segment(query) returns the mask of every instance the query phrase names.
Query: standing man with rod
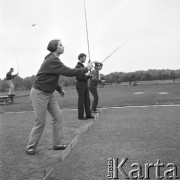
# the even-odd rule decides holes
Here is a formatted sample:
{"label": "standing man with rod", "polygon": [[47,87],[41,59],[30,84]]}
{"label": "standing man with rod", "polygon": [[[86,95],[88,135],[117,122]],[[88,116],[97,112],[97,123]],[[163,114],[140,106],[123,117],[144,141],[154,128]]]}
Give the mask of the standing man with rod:
{"label": "standing man with rod", "polygon": [[[76,88],[78,95],[78,119],[83,120],[94,118],[91,114],[90,105],[90,98],[88,85],[88,81],[90,72],[87,72],[87,73],[77,76],[76,77],[77,82],[76,83]],[[79,62],[77,64],[75,68],[83,68],[84,66],[83,64],[85,63],[87,55],[83,53],[80,53],[78,56],[78,58]],[[86,113],[86,117],[84,117],[84,109]]]}
{"label": "standing man with rod", "polygon": [[[90,104],[90,98],[89,94],[88,81],[90,74],[90,72],[89,72],[85,74],[80,76],[77,76],[76,79],[77,80],[76,87],[78,94],[78,119],[83,120],[91,118],[95,118],[91,115]],[[82,53],[78,55],[78,59],[79,61],[76,66],[76,68],[81,68],[85,66],[83,64],[85,63],[87,55],[83,53]],[[90,57],[89,39],[88,35],[88,31],[87,22],[86,13],[85,0],[84,1],[84,8],[85,16],[86,28],[87,42],[88,48],[89,60],[88,64],[89,63],[91,62]],[[87,117],[84,117],[84,110],[85,108],[86,116]]]}

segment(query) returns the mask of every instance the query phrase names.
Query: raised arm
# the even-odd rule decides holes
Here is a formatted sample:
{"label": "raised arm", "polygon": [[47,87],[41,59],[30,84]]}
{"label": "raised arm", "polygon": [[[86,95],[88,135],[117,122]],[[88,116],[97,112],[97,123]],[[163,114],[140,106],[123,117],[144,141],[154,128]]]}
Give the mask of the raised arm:
{"label": "raised arm", "polygon": [[45,66],[40,68],[42,69],[39,69],[43,71],[45,68],[47,72],[50,73],[60,75],[71,77],[74,76],[78,76],[83,74],[87,72],[93,67],[91,63],[86,67],[82,68],[70,68],[65,65],[57,58],[58,59],[54,59],[50,61],[44,62],[42,66]]}

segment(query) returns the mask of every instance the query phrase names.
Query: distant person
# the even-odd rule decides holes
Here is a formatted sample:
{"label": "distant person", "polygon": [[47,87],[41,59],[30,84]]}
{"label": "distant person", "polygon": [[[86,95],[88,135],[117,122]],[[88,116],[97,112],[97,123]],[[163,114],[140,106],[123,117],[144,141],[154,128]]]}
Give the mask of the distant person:
{"label": "distant person", "polygon": [[14,72],[14,68],[10,68],[10,70],[6,75],[6,80],[9,87],[8,97],[9,96],[15,96],[14,91],[14,85],[12,81],[18,74],[18,73],[14,75],[11,74]]}
{"label": "distant person", "polygon": [[31,131],[27,148],[26,153],[31,155],[35,154],[35,150],[37,146],[46,123],[46,111],[47,109],[53,118],[52,122],[53,128],[53,150],[63,150],[68,146],[64,142],[64,136],[63,123],[62,114],[54,93],[56,89],[62,97],[64,96],[64,92],[58,84],[58,82],[60,75],[72,77],[73,76],[78,76],[82,75],[87,72],[94,66],[90,63],[85,67],[78,69],[74,68],[72,69],[64,65],[59,58],[60,54],[63,54],[64,48],[61,40],[56,39],[50,41],[47,48],[50,52],[45,58],[37,74],[32,88],[30,94],[30,96],[35,114],[35,119],[36,117],[35,123]]}
{"label": "distant person", "polygon": [[[78,95],[78,119],[83,120],[94,118],[91,114],[90,103],[89,89],[88,87],[89,71],[88,73],[79,75],[80,76],[76,76],[76,80],[77,80],[76,84],[76,88]],[[84,67],[83,63],[84,64],[86,60],[86,54],[82,53],[81,52],[78,56],[78,58],[79,62],[77,63],[76,68],[82,68]],[[85,109],[86,117],[84,117],[84,116],[84,111]]]}
{"label": "distant person", "polygon": [[95,69],[91,72],[91,76],[89,82],[89,89],[93,97],[92,107],[92,111],[93,113],[97,113],[100,111],[97,111],[97,107],[99,99],[98,93],[97,89],[98,83],[104,82],[105,81],[101,80],[99,72],[102,68],[103,64],[101,63],[95,62]]}

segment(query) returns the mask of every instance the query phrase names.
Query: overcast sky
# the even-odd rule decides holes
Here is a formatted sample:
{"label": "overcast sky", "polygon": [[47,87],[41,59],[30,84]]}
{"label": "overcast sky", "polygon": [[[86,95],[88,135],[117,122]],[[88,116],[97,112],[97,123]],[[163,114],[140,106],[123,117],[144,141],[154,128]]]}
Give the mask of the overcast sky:
{"label": "overcast sky", "polygon": [[[129,40],[121,48],[105,61],[101,73],[106,74],[113,72],[128,72],[140,70],[157,69],[180,69],[180,0],[86,0],[86,8],[88,29],[91,61],[102,61],[118,47],[124,41]],[[64,54],[60,56],[61,61],[69,67],[76,67],[78,53],[85,52],[88,56],[88,49],[86,35],[84,4],[84,0],[0,0],[0,60],[0,78],[3,79],[11,67],[14,67],[16,73],[19,68],[19,76],[24,77],[31,76],[36,74],[46,54],[48,54],[47,45],[50,40],[56,38],[60,38],[65,48]]]}

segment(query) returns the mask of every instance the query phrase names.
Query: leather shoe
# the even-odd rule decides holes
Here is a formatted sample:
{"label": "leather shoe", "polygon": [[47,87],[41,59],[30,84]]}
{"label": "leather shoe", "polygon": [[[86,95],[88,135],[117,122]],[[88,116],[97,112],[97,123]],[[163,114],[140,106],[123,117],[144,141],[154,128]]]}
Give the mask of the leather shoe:
{"label": "leather shoe", "polygon": [[77,119],[82,120],[86,120],[88,119],[84,117],[80,117]]}
{"label": "leather shoe", "polygon": [[91,116],[86,116],[87,119],[94,119],[94,116],[90,115]]}
{"label": "leather shoe", "polygon": [[61,145],[59,145],[53,146],[54,151],[55,150],[62,150],[66,149],[67,145],[63,144]]}
{"label": "leather shoe", "polygon": [[30,155],[34,155],[35,153],[35,149],[34,148],[30,148],[26,150],[26,153]]}

